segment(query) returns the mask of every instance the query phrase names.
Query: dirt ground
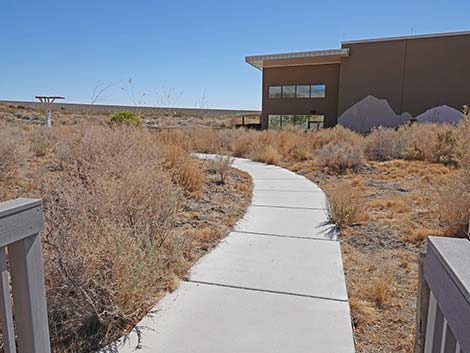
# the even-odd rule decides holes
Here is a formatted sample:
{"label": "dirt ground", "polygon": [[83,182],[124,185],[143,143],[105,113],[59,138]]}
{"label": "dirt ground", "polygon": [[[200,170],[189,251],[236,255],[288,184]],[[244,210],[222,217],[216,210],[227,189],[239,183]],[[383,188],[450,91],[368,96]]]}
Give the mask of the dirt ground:
{"label": "dirt ground", "polygon": [[211,249],[217,245],[221,238],[225,237],[231,230],[233,226],[244,214],[251,201],[252,189],[252,181],[250,175],[235,168],[230,168],[225,180],[225,184],[220,184],[220,177],[211,169],[209,161],[200,161],[206,175],[206,182],[204,183],[202,191],[188,199],[185,205],[177,224],[177,229],[192,239],[192,243],[189,266]]}
{"label": "dirt ground", "polygon": [[345,183],[360,191],[361,198],[356,201],[363,205],[366,215],[362,221],[341,230],[342,251],[356,343],[357,353],[371,353],[412,352],[414,342],[415,314],[418,272],[418,255],[425,245],[425,240],[428,235],[443,236],[443,227],[439,222],[432,207],[432,190],[436,190],[443,179],[456,174],[456,170],[437,164],[415,161],[391,161],[387,162],[371,162],[358,172],[339,176],[325,172],[307,161],[286,166],[319,184],[327,194],[340,185]]}
{"label": "dirt ground", "polygon": [[[196,128],[207,128],[207,127],[219,129],[230,128],[242,122],[242,115],[245,115],[245,122],[259,122],[259,117],[255,114],[248,112],[246,114],[235,112],[221,111],[216,114],[213,110],[195,109],[187,111],[182,109],[172,108],[165,109],[163,108],[153,110],[149,109],[144,111],[133,107],[123,107],[122,111],[131,111],[138,115],[141,119],[143,126],[153,129]],[[63,125],[92,124],[105,124],[112,116],[114,112],[100,111],[99,109],[86,111],[68,111],[59,109],[52,112],[53,124]],[[43,110],[19,105],[0,104],[0,121],[4,121],[12,123],[17,123],[34,124],[39,125],[44,124],[45,119]]]}

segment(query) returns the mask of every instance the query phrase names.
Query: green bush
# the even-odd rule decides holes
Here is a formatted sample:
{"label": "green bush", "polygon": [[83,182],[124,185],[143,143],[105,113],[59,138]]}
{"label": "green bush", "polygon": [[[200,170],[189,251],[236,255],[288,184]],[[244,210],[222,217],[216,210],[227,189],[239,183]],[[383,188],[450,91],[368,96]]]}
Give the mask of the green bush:
{"label": "green bush", "polygon": [[112,124],[125,124],[133,126],[137,126],[136,127],[141,125],[141,121],[139,117],[137,117],[134,113],[128,112],[117,112],[111,117],[110,122]]}

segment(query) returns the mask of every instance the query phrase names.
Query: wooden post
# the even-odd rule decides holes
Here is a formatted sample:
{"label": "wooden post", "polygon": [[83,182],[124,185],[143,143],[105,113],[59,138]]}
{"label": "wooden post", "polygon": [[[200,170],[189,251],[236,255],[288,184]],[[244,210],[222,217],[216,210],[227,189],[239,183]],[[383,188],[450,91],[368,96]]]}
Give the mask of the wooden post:
{"label": "wooden post", "polygon": [[2,328],[2,333],[4,348],[5,353],[16,353],[16,347],[12,312],[11,305],[9,282],[9,277],[7,267],[7,263],[6,258],[5,249],[3,246],[0,250],[0,317]]}
{"label": "wooden post", "polygon": [[424,266],[425,252],[421,252],[419,255],[418,285],[418,289],[416,311],[416,333],[415,342],[414,353],[424,353],[428,313],[430,294],[430,290],[424,278]]}
{"label": "wooden post", "polygon": [[18,348],[21,353],[50,353],[50,342],[49,335],[46,303],[39,234],[35,234],[24,239],[17,241],[9,246],[9,255],[11,270],[13,290],[13,298],[15,306],[15,320],[17,329],[18,343]]}

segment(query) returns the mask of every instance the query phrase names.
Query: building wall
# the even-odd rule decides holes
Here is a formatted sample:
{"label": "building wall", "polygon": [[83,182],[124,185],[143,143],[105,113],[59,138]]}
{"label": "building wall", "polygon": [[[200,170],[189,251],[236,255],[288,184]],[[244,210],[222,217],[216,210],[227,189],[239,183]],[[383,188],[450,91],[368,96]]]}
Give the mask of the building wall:
{"label": "building wall", "polygon": [[447,105],[461,110],[463,105],[470,104],[470,35],[459,35],[406,41],[405,70],[402,111],[410,113],[415,116],[432,107]]}
{"label": "building wall", "polygon": [[387,99],[392,108],[396,112],[400,111],[401,104],[401,93],[403,82],[404,60],[405,46],[403,41],[388,41],[390,42],[372,43],[363,43],[342,47],[349,47],[349,57],[342,59],[339,78],[339,98],[337,116],[341,115],[344,111],[364,98],[370,95],[380,99]]}
{"label": "building wall", "polygon": [[[267,129],[268,115],[284,115],[291,114],[308,115],[314,112],[325,115],[325,127],[330,127],[336,125],[338,101],[339,64],[326,64],[322,65],[312,65],[263,68],[262,119],[262,127]],[[311,84],[326,84],[326,97],[322,98],[294,98],[268,99],[268,87],[276,85],[291,85]]]}
{"label": "building wall", "polygon": [[452,36],[431,37],[425,38],[343,44],[342,48],[349,48],[350,56],[341,60],[338,115],[342,114],[350,107],[370,95],[380,99],[386,99],[396,114],[408,113],[415,116],[431,108],[446,105],[453,107],[460,110],[464,104],[470,103],[470,81],[468,77],[470,73],[470,35],[456,35]]}

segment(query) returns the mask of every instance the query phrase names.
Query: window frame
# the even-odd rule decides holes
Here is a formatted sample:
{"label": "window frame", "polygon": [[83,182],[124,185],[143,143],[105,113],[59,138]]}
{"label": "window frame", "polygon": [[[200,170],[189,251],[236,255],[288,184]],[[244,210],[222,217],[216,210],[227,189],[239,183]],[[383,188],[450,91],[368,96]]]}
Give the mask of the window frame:
{"label": "window frame", "polygon": [[[268,86],[268,94],[267,92],[268,99],[321,99],[327,97],[327,83],[322,83],[320,84],[287,84],[281,85],[277,84]],[[304,96],[300,97],[298,95],[298,87],[309,87],[309,92],[308,96]],[[286,91],[285,87],[293,87],[294,89],[293,96],[285,97],[285,91]],[[280,88],[280,96],[271,96],[271,90],[271,89]],[[313,87],[319,87],[321,86],[323,87],[323,91],[318,91],[317,89],[313,89]],[[318,95],[312,96],[313,92],[322,92],[322,95]]]}
{"label": "window frame", "polygon": [[[282,99],[295,99],[296,97],[296,95],[297,85],[282,85]],[[286,97],[284,94],[286,86],[287,87],[289,87],[289,91],[292,86],[293,88],[293,96]]]}
{"label": "window frame", "polygon": [[[299,84],[301,85],[295,85],[296,89],[295,96],[296,99],[306,99],[311,98],[311,85],[303,84]],[[308,91],[307,96],[298,97],[298,88],[300,87],[308,87]]]}
{"label": "window frame", "polygon": [[[271,85],[273,86],[268,86],[268,99],[282,99],[283,95],[283,86],[281,85]],[[276,97],[271,97],[271,88],[280,88],[280,96]]]}
{"label": "window frame", "polygon": [[[326,94],[327,86],[326,84],[311,84],[310,87],[310,97],[311,99],[326,98]],[[315,91],[311,88],[315,87],[319,87],[317,86],[323,86],[323,95],[319,96],[312,96],[312,93]]]}

